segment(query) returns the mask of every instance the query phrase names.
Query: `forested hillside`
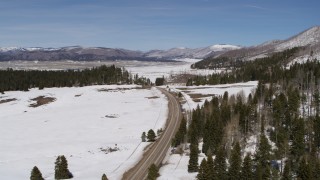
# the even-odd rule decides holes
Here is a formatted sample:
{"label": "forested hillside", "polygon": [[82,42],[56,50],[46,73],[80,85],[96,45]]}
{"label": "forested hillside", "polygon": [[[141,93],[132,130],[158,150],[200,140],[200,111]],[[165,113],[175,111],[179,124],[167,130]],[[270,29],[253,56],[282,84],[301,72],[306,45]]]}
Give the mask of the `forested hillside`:
{"label": "forested hillside", "polygon": [[124,69],[116,67],[113,65],[108,67],[104,65],[99,67],[90,69],[80,70],[53,71],[26,70],[16,70],[10,69],[4,70],[0,70],[0,92],[12,90],[18,90],[27,91],[28,89],[37,87],[40,89],[47,87],[59,87],[86,86],[91,85],[114,84],[132,84],[132,83],[144,85],[151,83],[149,79],[144,78],[140,78],[136,75],[132,76],[129,72]]}
{"label": "forested hillside", "polygon": [[[258,88],[246,98],[241,94],[234,96],[229,96],[227,92],[221,97],[213,97],[210,102],[205,102],[203,106],[196,109],[192,112],[192,119],[186,134],[187,139],[190,144],[190,156],[188,172],[198,172],[197,179],[204,179],[320,179],[320,163],[319,159],[320,151],[320,94],[319,90],[320,82],[320,63],[315,60],[311,60],[304,64],[297,64],[287,67],[288,60],[299,49],[295,48],[274,54],[270,57],[248,62],[238,62],[229,73],[206,76],[199,76],[188,81],[188,85],[215,84],[233,83],[254,80],[259,80]],[[207,157],[198,165],[199,148]],[[256,138],[257,144],[251,141]]]}

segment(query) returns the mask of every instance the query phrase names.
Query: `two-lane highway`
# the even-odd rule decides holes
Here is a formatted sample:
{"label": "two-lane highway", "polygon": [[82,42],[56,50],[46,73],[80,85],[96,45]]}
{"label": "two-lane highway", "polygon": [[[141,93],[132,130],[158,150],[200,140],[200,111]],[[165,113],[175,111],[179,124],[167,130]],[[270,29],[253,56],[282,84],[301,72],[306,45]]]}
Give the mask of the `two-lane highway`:
{"label": "two-lane highway", "polygon": [[159,139],[156,140],[152,145],[144,154],[142,159],[132,168],[123,175],[123,180],[142,180],[147,177],[148,169],[153,163],[159,165],[163,160],[171,145],[171,141],[178,129],[182,118],[182,115],[180,105],[177,99],[170,93],[162,88],[158,88],[161,92],[167,96],[169,102],[168,105],[169,112],[168,113],[168,117],[165,129]]}

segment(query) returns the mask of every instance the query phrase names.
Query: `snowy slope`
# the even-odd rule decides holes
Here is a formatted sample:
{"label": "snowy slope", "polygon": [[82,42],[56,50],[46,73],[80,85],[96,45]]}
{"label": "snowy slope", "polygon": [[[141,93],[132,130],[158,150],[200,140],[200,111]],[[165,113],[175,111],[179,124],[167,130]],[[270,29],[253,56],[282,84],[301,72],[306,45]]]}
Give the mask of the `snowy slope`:
{"label": "snowy slope", "polygon": [[[28,92],[7,92],[0,96],[0,101],[16,97],[16,101],[0,104],[0,133],[0,179],[20,180],[29,178],[31,170],[35,165],[40,169],[45,179],[54,179],[54,163],[57,155],[65,155],[68,161],[70,170],[76,179],[101,179],[102,174],[106,173],[109,179],[121,179],[122,174],[136,163],[141,156],[148,143],[141,143],[141,133],[150,129],[156,130],[164,127],[167,115],[167,101],[165,96],[155,88],[149,89],[135,89],[136,86],[113,86],[96,86],[77,88],[49,88],[42,90],[33,89]],[[39,96],[45,96],[57,98],[54,102],[35,108],[29,106],[33,101],[29,100]],[[119,151],[106,153],[99,148],[107,149],[118,147]],[[98,91],[102,88],[106,91]]]}
{"label": "snowy slope", "polygon": [[174,48],[167,50],[153,50],[145,54],[146,57],[165,58],[196,58],[201,59],[213,53],[220,53],[236,49],[240,49],[240,47],[239,46],[223,44],[217,44],[219,45],[214,45],[202,48],[197,48],[193,49],[189,48]]}
{"label": "snowy slope", "polygon": [[287,40],[275,46],[277,50],[282,50],[289,49],[294,47],[310,45],[314,45],[320,43],[320,26],[316,26],[316,27],[311,28],[295,36],[294,36]]}

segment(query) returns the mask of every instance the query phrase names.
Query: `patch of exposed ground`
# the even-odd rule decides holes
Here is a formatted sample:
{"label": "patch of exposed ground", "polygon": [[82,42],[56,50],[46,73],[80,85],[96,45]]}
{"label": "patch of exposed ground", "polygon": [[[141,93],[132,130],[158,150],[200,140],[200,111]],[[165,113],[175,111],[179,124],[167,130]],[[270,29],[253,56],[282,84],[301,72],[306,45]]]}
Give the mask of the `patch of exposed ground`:
{"label": "patch of exposed ground", "polygon": [[203,100],[196,98],[192,100],[195,102],[201,102]]}
{"label": "patch of exposed ground", "polygon": [[201,89],[208,89],[212,87],[194,87],[192,88],[176,88],[176,89],[184,91],[190,90]]}
{"label": "patch of exposed ground", "polygon": [[57,99],[52,97],[38,96],[40,97],[37,97],[30,100],[35,101],[36,101],[36,102],[29,105],[29,107],[35,107],[33,108],[37,107],[47,104],[48,104],[55,101]]}
{"label": "patch of exposed ground", "polygon": [[188,94],[193,101],[196,102],[202,102],[202,99],[200,98],[211,97],[216,95],[214,94],[205,94],[195,93],[193,94]]}
{"label": "patch of exposed ground", "polygon": [[12,99],[6,99],[0,100],[0,104],[7,103],[12,101],[16,101],[18,99],[14,98],[10,98]]}
{"label": "patch of exposed ground", "polygon": [[137,89],[144,89],[141,87],[135,87],[133,88],[120,88],[114,89],[102,88],[98,89],[98,92],[123,92],[128,90]]}
{"label": "patch of exposed ground", "polygon": [[215,94],[205,94],[196,93],[192,94],[188,94],[192,99],[196,99],[208,97],[215,96]]}
{"label": "patch of exposed ground", "polygon": [[106,154],[107,154],[118,151],[121,149],[116,146],[114,148],[110,147],[102,148],[104,147],[99,148],[101,152],[105,153]]}
{"label": "patch of exposed ground", "polygon": [[151,99],[156,99],[160,97],[156,96],[152,96],[150,97],[146,97],[144,98]]}
{"label": "patch of exposed ground", "polygon": [[105,116],[107,118],[119,118],[119,115],[117,114],[110,114]]}

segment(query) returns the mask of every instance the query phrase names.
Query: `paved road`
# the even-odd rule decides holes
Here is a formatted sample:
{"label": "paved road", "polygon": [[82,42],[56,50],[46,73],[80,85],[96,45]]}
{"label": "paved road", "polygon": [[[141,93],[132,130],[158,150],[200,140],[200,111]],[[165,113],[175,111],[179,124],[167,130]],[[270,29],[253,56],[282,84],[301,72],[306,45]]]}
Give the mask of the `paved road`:
{"label": "paved road", "polygon": [[171,141],[179,127],[182,116],[180,105],[177,99],[171,94],[164,89],[158,88],[163,93],[167,96],[169,102],[168,107],[169,111],[167,120],[166,127],[160,138],[155,141],[152,145],[144,154],[142,159],[131,169],[124,174],[122,179],[127,180],[141,180],[146,179],[149,167],[153,164],[159,165],[163,160],[166,155],[171,144]]}

